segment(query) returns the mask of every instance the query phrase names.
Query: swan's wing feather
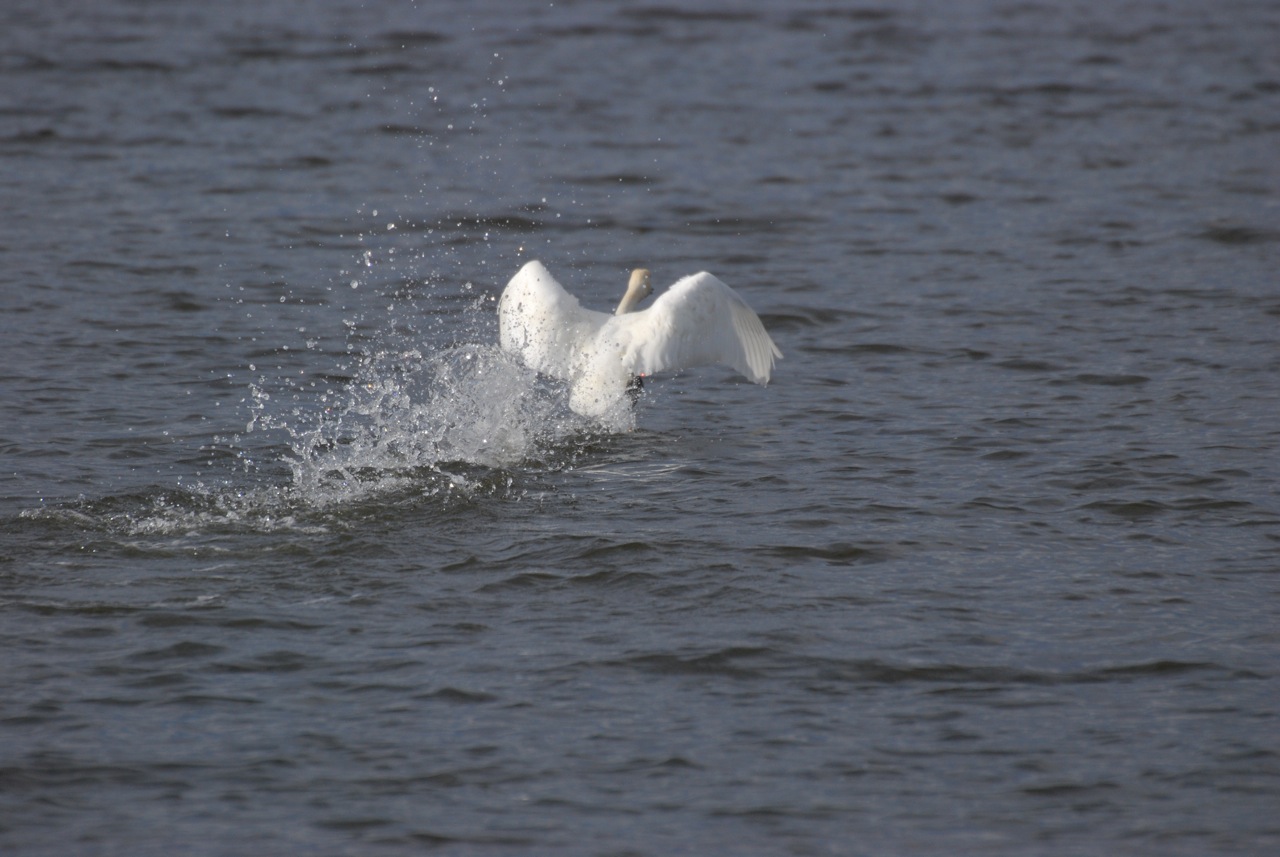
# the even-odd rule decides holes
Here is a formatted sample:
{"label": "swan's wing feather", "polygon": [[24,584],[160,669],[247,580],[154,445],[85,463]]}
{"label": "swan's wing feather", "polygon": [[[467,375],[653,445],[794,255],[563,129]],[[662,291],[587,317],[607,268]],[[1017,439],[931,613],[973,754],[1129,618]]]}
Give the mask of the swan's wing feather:
{"label": "swan's wing feather", "polygon": [[536,371],[562,379],[569,377],[576,350],[594,334],[612,316],[581,307],[577,298],[567,292],[541,263],[535,260],[528,263],[513,277],[504,290],[499,302],[500,345],[503,349],[518,356],[523,363]]}
{"label": "swan's wing feather", "polygon": [[657,299],[648,310],[614,318],[611,323],[619,326],[617,342],[623,347],[623,361],[633,374],[648,374],[707,365],[725,365],[733,368],[755,383],[764,385],[770,379],[775,359],[783,357],[758,317],[738,294],[715,276],[702,272],[681,279]]}

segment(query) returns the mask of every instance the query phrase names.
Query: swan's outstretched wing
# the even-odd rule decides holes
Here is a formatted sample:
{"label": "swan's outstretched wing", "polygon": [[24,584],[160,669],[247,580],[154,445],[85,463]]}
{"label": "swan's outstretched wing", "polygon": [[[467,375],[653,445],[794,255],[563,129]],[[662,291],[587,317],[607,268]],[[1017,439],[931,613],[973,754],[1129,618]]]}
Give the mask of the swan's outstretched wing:
{"label": "swan's outstretched wing", "polygon": [[541,263],[535,260],[527,263],[509,282],[499,301],[500,344],[503,349],[516,355],[528,366],[536,371],[562,379],[568,379],[576,350],[583,344],[589,341],[611,316],[605,313],[584,309],[576,298],[564,290]]}
{"label": "swan's outstretched wing", "polygon": [[609,326],[617,329],[614,341],[621,347],[623,363],[632,374],[646,374],[707,365],[725,365],[733,368],[755,383],[764,384],[769,381],[775,359],[783,357],[755,313],[735,291],[713,275],[704,272],[682,278],[658,298],[647,311],[614,317]]}

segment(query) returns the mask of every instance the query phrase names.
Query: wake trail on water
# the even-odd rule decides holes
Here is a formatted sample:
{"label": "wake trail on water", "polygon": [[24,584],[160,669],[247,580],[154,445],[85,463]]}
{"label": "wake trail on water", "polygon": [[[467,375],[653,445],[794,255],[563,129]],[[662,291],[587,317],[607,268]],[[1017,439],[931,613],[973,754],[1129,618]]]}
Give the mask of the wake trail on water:
{"label": "wake trail on water", "polygon": [[386,507],[424,502],[446,504],[486,497],[521,499],[540,475],[574,466],[578,453],[599,431],[568,409],[564,386],[536,375],[494,344],[486,344],[478,303],[460,342],[437,346],[426,344],[430,337],[400,331],[365,349],[331,387],[319,390],[271,376],[260,376],[245,399],[249,420],[243,432],[217,438],[203,448],[233,462],[232,473],[179,477],[176,482],[28,510],[23,516],[76,530],[95,529],[126,536],[208,535],[221,531],[322,531],[339,528],[356,507]]}

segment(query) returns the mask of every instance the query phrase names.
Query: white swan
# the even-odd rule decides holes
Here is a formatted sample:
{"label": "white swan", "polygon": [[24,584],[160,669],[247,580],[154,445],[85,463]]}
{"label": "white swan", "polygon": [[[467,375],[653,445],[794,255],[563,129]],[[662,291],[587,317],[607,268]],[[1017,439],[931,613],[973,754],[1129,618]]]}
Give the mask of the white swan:
{"label": "white swan", "polygon": [[730,366],[755,383],[766,384],[781,353],[756,315],[734,290],[706,271],[680,279],[643,311],[634,307],[651,293],[648,270],[634,270],[625,294],[614,315],[583,308],[537,260],[528,262],[508,283],[498,303],[501,348],[514,354],[533,370],[570,382],[570,409],[614,427],[624,427],[633,421],[628,391],[639,376],[707,365]]}

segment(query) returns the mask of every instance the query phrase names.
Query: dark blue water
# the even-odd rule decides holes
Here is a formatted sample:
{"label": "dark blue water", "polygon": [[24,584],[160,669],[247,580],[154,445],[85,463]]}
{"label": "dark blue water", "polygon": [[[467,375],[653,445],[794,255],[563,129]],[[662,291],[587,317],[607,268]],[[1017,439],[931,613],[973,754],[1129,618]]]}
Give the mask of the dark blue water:
{"label": "dark blue water", "polygon": [[[0,18],[0,852],[25,855],[564,854],[1271,854],[1280,849],[1280,24],[1275,3],[694,3],[126,2],[7,3]],[[496,298],[511,274],[537,257],[591,307],[613,307],[632,267],[651,267],[659,284],[709,269],[747,298],[786,355],[766,389],[713,367],[653,380],[632,433],[610,434],[569,412],[564,388],[533,375],[497,350]]]}

